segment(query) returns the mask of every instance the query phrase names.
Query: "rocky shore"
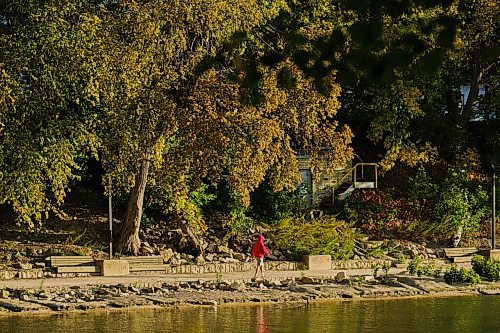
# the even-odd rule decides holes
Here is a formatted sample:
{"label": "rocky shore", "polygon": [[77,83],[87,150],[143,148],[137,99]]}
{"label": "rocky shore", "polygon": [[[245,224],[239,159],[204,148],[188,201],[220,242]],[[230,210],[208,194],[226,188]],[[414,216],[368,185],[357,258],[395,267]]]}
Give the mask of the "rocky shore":
{"label": "rocky shore", "polygon": [[218,306],[231,304],[260,303],[288,303],[292,302],[306,306],[310,302],[322,300],[333,300],[427,296],[437,296],[469,294],[500,295],[500,283],[482,282],[477,285],[448,285],[441,278],[418,277],[404,274],[373,277],[369,275],[347,276],[343,271],[334,276],[287,278],[276,278],[254,281],[246,279],[232,280],[223,280],[218,277],[208,280],[166,282],[162,281],[142,283],[138,281],[134,283],[124,283],[101,285],[97,284],[65,287],[44,287],[41,279],[39,288],[32,289],[18,288],[5,288],[0,290],[0,315],[47,313],[57,313],[71,311],[113,310],[140,308],[156,308],[190,306]]}

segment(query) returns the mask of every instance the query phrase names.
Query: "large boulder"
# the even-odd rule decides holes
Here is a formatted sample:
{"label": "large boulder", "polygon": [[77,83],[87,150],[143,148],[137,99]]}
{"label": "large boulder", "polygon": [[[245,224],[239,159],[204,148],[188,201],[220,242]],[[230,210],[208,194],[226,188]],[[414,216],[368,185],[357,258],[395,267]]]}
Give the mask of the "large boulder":
{"label": "large boulder", "polygon": [[13,266],[16,268],[25,270],[30,269],[32,269],[32,264],[30,263],[26,263],[18,262]]}
{"label": "large boulder", "polygon": [[171,248],[166,248],[168,249],[160,250],[160,254],[163,259],[163,262],[166,263],[167,263],[174,257],[175,253]]}
{"label": "large boulder", "polygon": [[231,250],[226,246],[220,245],[217,247],[217,251],[218,253],[229,254],[231,253]]}
{"label": "large boulder", "polygon": [[147,242],[142,242],[141,244],[140,253],[144,255],[149,255],[154,254],[155,251],[154,250],[152,246]]}
{"label": "large boulder", "polygon": [[0,290],[0,298],[3,299],[8,299],[10,295],[9,291],[5,289],[1,289],[3,290]]}
{"label": "large boulder", "polygon": [[238,260],[240,261],[244,261],[245,259],[245,255],[242,253],[233,253],[233,258]]}

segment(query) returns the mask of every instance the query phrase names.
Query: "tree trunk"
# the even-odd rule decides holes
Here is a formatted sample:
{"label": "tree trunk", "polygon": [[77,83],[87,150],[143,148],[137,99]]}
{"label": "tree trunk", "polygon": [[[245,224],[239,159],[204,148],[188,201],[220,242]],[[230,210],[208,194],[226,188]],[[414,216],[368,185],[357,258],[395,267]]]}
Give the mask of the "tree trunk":
{"label": "tree trunk", "polygon": [[139,237],[139,231],[143,208],[143,204],[148,175],[149,166],[150,162],[149,159],[144,159],[141,163],[141,165],[135,178],[135,184],[130,194],[128,202],[126,214],[122,226],[117,244],[117,250],[122,253],[129,253],[137,255],[141,244]]}
{"label": "tree trunk", "polygon": [[[460,113],[460,108],[458,104],[456,93],[451,88],[446,91],[445,97],[446,99],[447,109],[452,118],[457,119]],[[460,96],[457,97],[460,98]]]}
{"label": "tree trunk", "polygon": [[205,253],[206,244],[203,239],[203,238],[199,236],[194,232],[193,231],[182,218],[178,216],[177,218],[178,224],[184,234],[187,235],[189,240],[191,244],[195,246],[199,253],[204,257]]}
{"label": "tree trunk", "polygon": [[470,88],[467,100],[463,109],[462,115],[462,119],[464,123],[468,123],[471,119],[473,115],[473,110],[474,104],[478,99],[480,87],[480,83],[482,79],[483,73],[479,62],[473,65],[473,67],[471,80],[470,84]]}

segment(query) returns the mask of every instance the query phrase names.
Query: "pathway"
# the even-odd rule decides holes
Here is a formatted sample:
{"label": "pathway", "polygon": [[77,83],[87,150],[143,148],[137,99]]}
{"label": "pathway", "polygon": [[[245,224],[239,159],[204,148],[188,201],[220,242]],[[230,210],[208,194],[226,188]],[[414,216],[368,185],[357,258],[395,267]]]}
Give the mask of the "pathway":
{"label": "pathway", "polygon": [[[110,285],[122,283],[127,284],[138,282],[144,283],[165,282],[208,280],[214,280],[216,277],[214,273],[208,273],[204,274],[180,274],[170,275],[162,274],[132,275],[116,277],[108,277],[96,276],[86,277],[64,278],[26,279],[17,279],[0,281],[0,289],[7,288],[17,288],[36,289],[43,285],[44,288],[49,287],[63,287],[93,285]],[[348,276],[369,275],[373,273],[371,269],[353,269],[349,270],[319,270],[297,271],[269,271],[265,272],[265,277],[269,279],[293,277],[297,278],[302,276],[313,277],[333,277],[339,272],[345,272]],[[224,273],[220,278],[226,280],[250,280],[253,276],[253,271],[239,272]],[[402,272],[403,269],[391,268],[388,274],[397,274]]]}

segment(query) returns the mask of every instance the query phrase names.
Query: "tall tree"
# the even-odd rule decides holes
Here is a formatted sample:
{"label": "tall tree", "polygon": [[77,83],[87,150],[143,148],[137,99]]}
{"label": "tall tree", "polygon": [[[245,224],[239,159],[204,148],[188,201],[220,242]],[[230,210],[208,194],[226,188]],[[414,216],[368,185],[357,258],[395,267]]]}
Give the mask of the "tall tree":
{"label": "tall tree", "polygon": [[87,48],[95,42],[95,16],[86,4],[66,1],[43,6],[33,1],[13,1],[0,6],[0,65],[2,77],[2,91],[0,99],[0,203],[9,203],[13,208],[19,223],[27,223],[30,228],[50,213],[63,214],[59,208],[66,194],[70,180],[77,178],[75,171],[79,167],[73,158],[84,150],[96,152],[95,122],[92,117],[87,117],[95,104],[95,90],[90,79],[95,71],[92,62],[94,56]]}
{"label": "tall tree", "polygon": [[[425,141],[419,141],[408,126],[423,113],[419,106],[422,95],[415,81],[415,72],[429,76],[441,65],[445,54],[452,47],[455,40],[458,25],[456,2],[447,0],[434,2],[426,1],[311,1],[289,1],[290,11],[286,11],[259,31],[257,36],[267,47],[266,53],[255,61],[271,67],[288,57],[308,76],[314,79],[316,89],[324,93],[328,91],[329,76],[334,72],[336,81],[343,87],[342,101],[344,106],[344,122],[365,130],[373,142],[382,143],[383,165],[387,170],[398,160],[412,164],[429,159],[436,151]],[[354,118],[366,121],[360,126],[349,121]],[[257,66],[248,66],[250,71]]]}
{"label": "tall tree", "polygon": [[[103,58],[100,63],[101,69],[98,79],[104,118],[99,131],[102,142],[102,159],[107,175],[113,179],[113,186],[130,189],[129,200],[118,243],[118,251],[137,253],[140,245],[139,231],[145,192],[152,164],[159,168],[165,151],[183,135],[195,130],[198,125],[197,120],[183,118],[196,77],[195,68],[205,56],[213,54],[237,31],[246,31],[262,23],[277,12],[282,4],[278,2],[254,1],[234,1],[230,2],[217,0],[192,2],[155,0],[142,2],[123,2],[110,6],[101,13],[105,45],[102,50]],[[182,177],[181,169],[177,167],[178,177]]]}

